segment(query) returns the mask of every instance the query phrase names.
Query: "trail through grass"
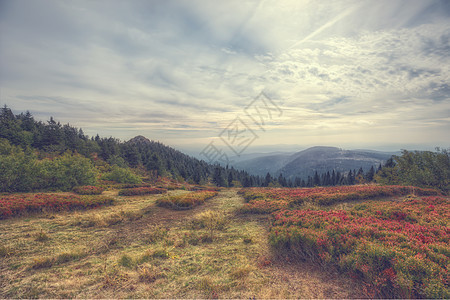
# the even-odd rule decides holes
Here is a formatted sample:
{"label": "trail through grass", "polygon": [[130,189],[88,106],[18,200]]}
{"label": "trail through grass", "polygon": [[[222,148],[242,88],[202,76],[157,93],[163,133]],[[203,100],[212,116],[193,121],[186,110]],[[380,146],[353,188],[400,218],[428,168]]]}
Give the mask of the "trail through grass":
{"label": "trail through grass", "polygon": [[[0,298],[216,298],[345,298],[362,296],[357,286],[349,280],[306,263],[273,258],[267,241],[268,217],[255,215],[246,216],[235,213],[244,202],[235,189],[224,189],[218,195],[192,210],[174,211],[156,206],[155,202],[160,195],[121,197],[111,191],[108,195],[117,198],[116,205],[90,211],[58,213],[0,221]],[[184,191],[169,191],[173,194],[187,193]],[[207,223],[211,215],[215,222]]]}

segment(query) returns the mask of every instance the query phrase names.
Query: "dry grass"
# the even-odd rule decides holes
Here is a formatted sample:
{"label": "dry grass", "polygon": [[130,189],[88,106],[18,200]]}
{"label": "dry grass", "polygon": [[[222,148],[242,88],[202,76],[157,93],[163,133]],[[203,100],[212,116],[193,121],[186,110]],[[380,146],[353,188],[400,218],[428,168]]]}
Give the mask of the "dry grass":
{"label": "dry grass", "polygon": [[[0,222],[0,298],[254,298],[299,298],[330,297],[345,298],[352,295],[347,281],[335,277],[332,282],[323,271],[311,268],[304,272],[305,266],[291,268],[283,263],[274,263],[267,241],[267,216],[241,216],[233,213],[242,205],[243,200],[234,189],[227,189],[203,205],[192,210],[175,212],[154,206],[158,195],[131,197],[117,197],[116,205],[92,211],[54,214],[50,217],[42,216],[4,220]],[[42,233],[49,238],[42,241],[36,239]],[[175,194],[185,191],[169,191]]]}

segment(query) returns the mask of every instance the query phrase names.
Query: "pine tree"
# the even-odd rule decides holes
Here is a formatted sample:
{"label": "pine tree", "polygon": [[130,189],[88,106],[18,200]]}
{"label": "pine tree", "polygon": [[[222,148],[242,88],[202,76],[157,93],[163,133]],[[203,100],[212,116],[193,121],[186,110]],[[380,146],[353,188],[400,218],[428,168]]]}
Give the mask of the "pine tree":
{"label": "pine tree", "polygon": [[382,167],[381,163],[380,163],[377,169],[376,173],[378,173],[382,168]]}
{"label": "pine tree", "polygon": [[331,183],[331,176],[328,170],[325,177],[325,181],[324,185],[327,186],[333,185]]}
{"label": "pine tree", "polygon": [[278,179],[279,184],[284,187],[288,186],[287,185],[287,182],[285,178],[283,177],[282,173],[280,173]]}
{"label": "pine tree", "polygon": [[312,181],[313,186],[319,186],[321,185],[321,181],[319,176],[316,170],[313,178],[313,183]]}
{"label": "pine tree", "polygon": [[369,182],[373,181],[375,173],[375,170],[373,166],[372,166],[368,172],[366,173],[365,178],[368,182]]}
{"label": "pine tree", "polygon": [[271,173],[267,173],[265,178],[264,185],[265,187],[270,186],[268,185],[272,182],[272,178],[270,174]]}
{"label": "pine tree", "polygon": [[335,170],[333,169],[331,177],[331,185],[333,185],[333,186],[337,184],[335,183],[337,183]]}
{"label": "pine tree", "polygon": [[231,187],[233,186],[233,175],[231,171],[229,171],[228,176],[228,186]]}
{"label": "pine tree", "polygon": [[347,176],[347,183],[348,185],[352,185],[356,182],[355,181],[354,173],[352,173],[352,170],[350,170]]}
{"label": "pine tree", "polygon": [[217,186],[226,187],[227,185],[224,174],[224,170],[223,167],[217,166],[216,166],[214,170],[214,174],[213,179],[214,182]]}

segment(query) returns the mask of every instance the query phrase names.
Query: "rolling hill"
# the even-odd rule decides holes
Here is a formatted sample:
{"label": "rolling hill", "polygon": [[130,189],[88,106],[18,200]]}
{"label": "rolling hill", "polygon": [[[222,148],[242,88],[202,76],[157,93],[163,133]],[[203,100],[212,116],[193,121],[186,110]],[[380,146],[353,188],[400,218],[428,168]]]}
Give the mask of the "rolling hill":
{"label": "rolling hill", "polygon": [[296,177],[305,178],[308,176],[313,176],[315,172],[321,173],[333,170],[343,172],[347,172],[351,169],[358,169],[361,167],[366,171],[372,166],[376,167],[384,162],[392,155],[397,153],[375,151],[373,150],[346,150],[335,147],[330,147],[316,146],[294,153],[271,153],[246,160],[238,161],[233,164],[234,167],[245,170],[251,174],[263,176],[268,172],[276,176],[281,173],[287,178],[292,178]]}

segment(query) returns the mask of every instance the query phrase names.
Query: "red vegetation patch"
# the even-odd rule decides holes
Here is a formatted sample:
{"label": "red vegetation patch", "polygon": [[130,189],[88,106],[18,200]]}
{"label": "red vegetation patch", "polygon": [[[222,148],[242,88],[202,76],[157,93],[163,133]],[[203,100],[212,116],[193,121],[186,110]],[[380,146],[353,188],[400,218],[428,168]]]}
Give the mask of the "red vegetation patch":
{"label": "red vegetation patch", "polygon": [[123,196],[135,196],[140,195],[157,194],[161,194],[167,192],[167,190],[162,188],[150,187],[139,187],[135,188],[123,189],[119,191],[118,195]]}
{"label": "red vegetation patch", "polygon": [[73,188],[73,192],[80,195],[101,195],[104,190],[103,188],[95,186],[78,186]]}
{"label": "red vegetation patch", "polygon": [[329,205],[340,202],[369,199],[379,197],[387,197],[405,195],[413,193],[420,196],[433,195],[439,195],[438,191],[431,189],[403,186],[387,186],[365,185],[358,185],[356,186],[320,187],[314,188],[253,188],[243,189],[239,192],[244,198],[248,204],[244,205],[242,211],[247,212],[270,213],[278,209],[281,209],[301,204],[306,201],[309,201],[321,205]]}
{"label": "red vegetation patch", "polygon": [[216,191],[196,191],[198,192],[193,192],[180,195],[177,195],[160,198],[156,202],[158,206],[165,207],[177,210],[190,209],[203,203],[210,198],[214,197],[219,193]]}
{"label": "red vegetation patch", "polygon": [[289,202],[284,200],[275,201],[265,200],[251,200],[250,203],[245,203],[239,210],[239,212],[244,213],[267,214],[280,210],[287,209],[289,204]]}
{"label": "red vegetation patch", "polygon": [[420,199],[406,200],[402,202],[379,201],[360,204],[348,211],[285,210],[274,214],[274,219],[269,238],[274,248],[280,251],[288,251],[304,258],[338,266],[340,270],[362,279],[373,293],[372,296],[410,298],[414,297],[437,298],[450,298],[448,268],[450,261],[450,229],[448,225],[450,218],[450,200],[440,197],[428,197]]}
{"label": "red vegetation patch", "polygon": [[33,213],[45,211],[56,211],[78,209],[89,209],[98,207],[102,205],[108,205],[113,203],[113,199],[108,197],[96,196],[63,195],[59,194],[45,194],[41,193],[39,194],[22,194],[4,195],[0,197],[0,218],[4,218],[18,216],[30,213]]}

